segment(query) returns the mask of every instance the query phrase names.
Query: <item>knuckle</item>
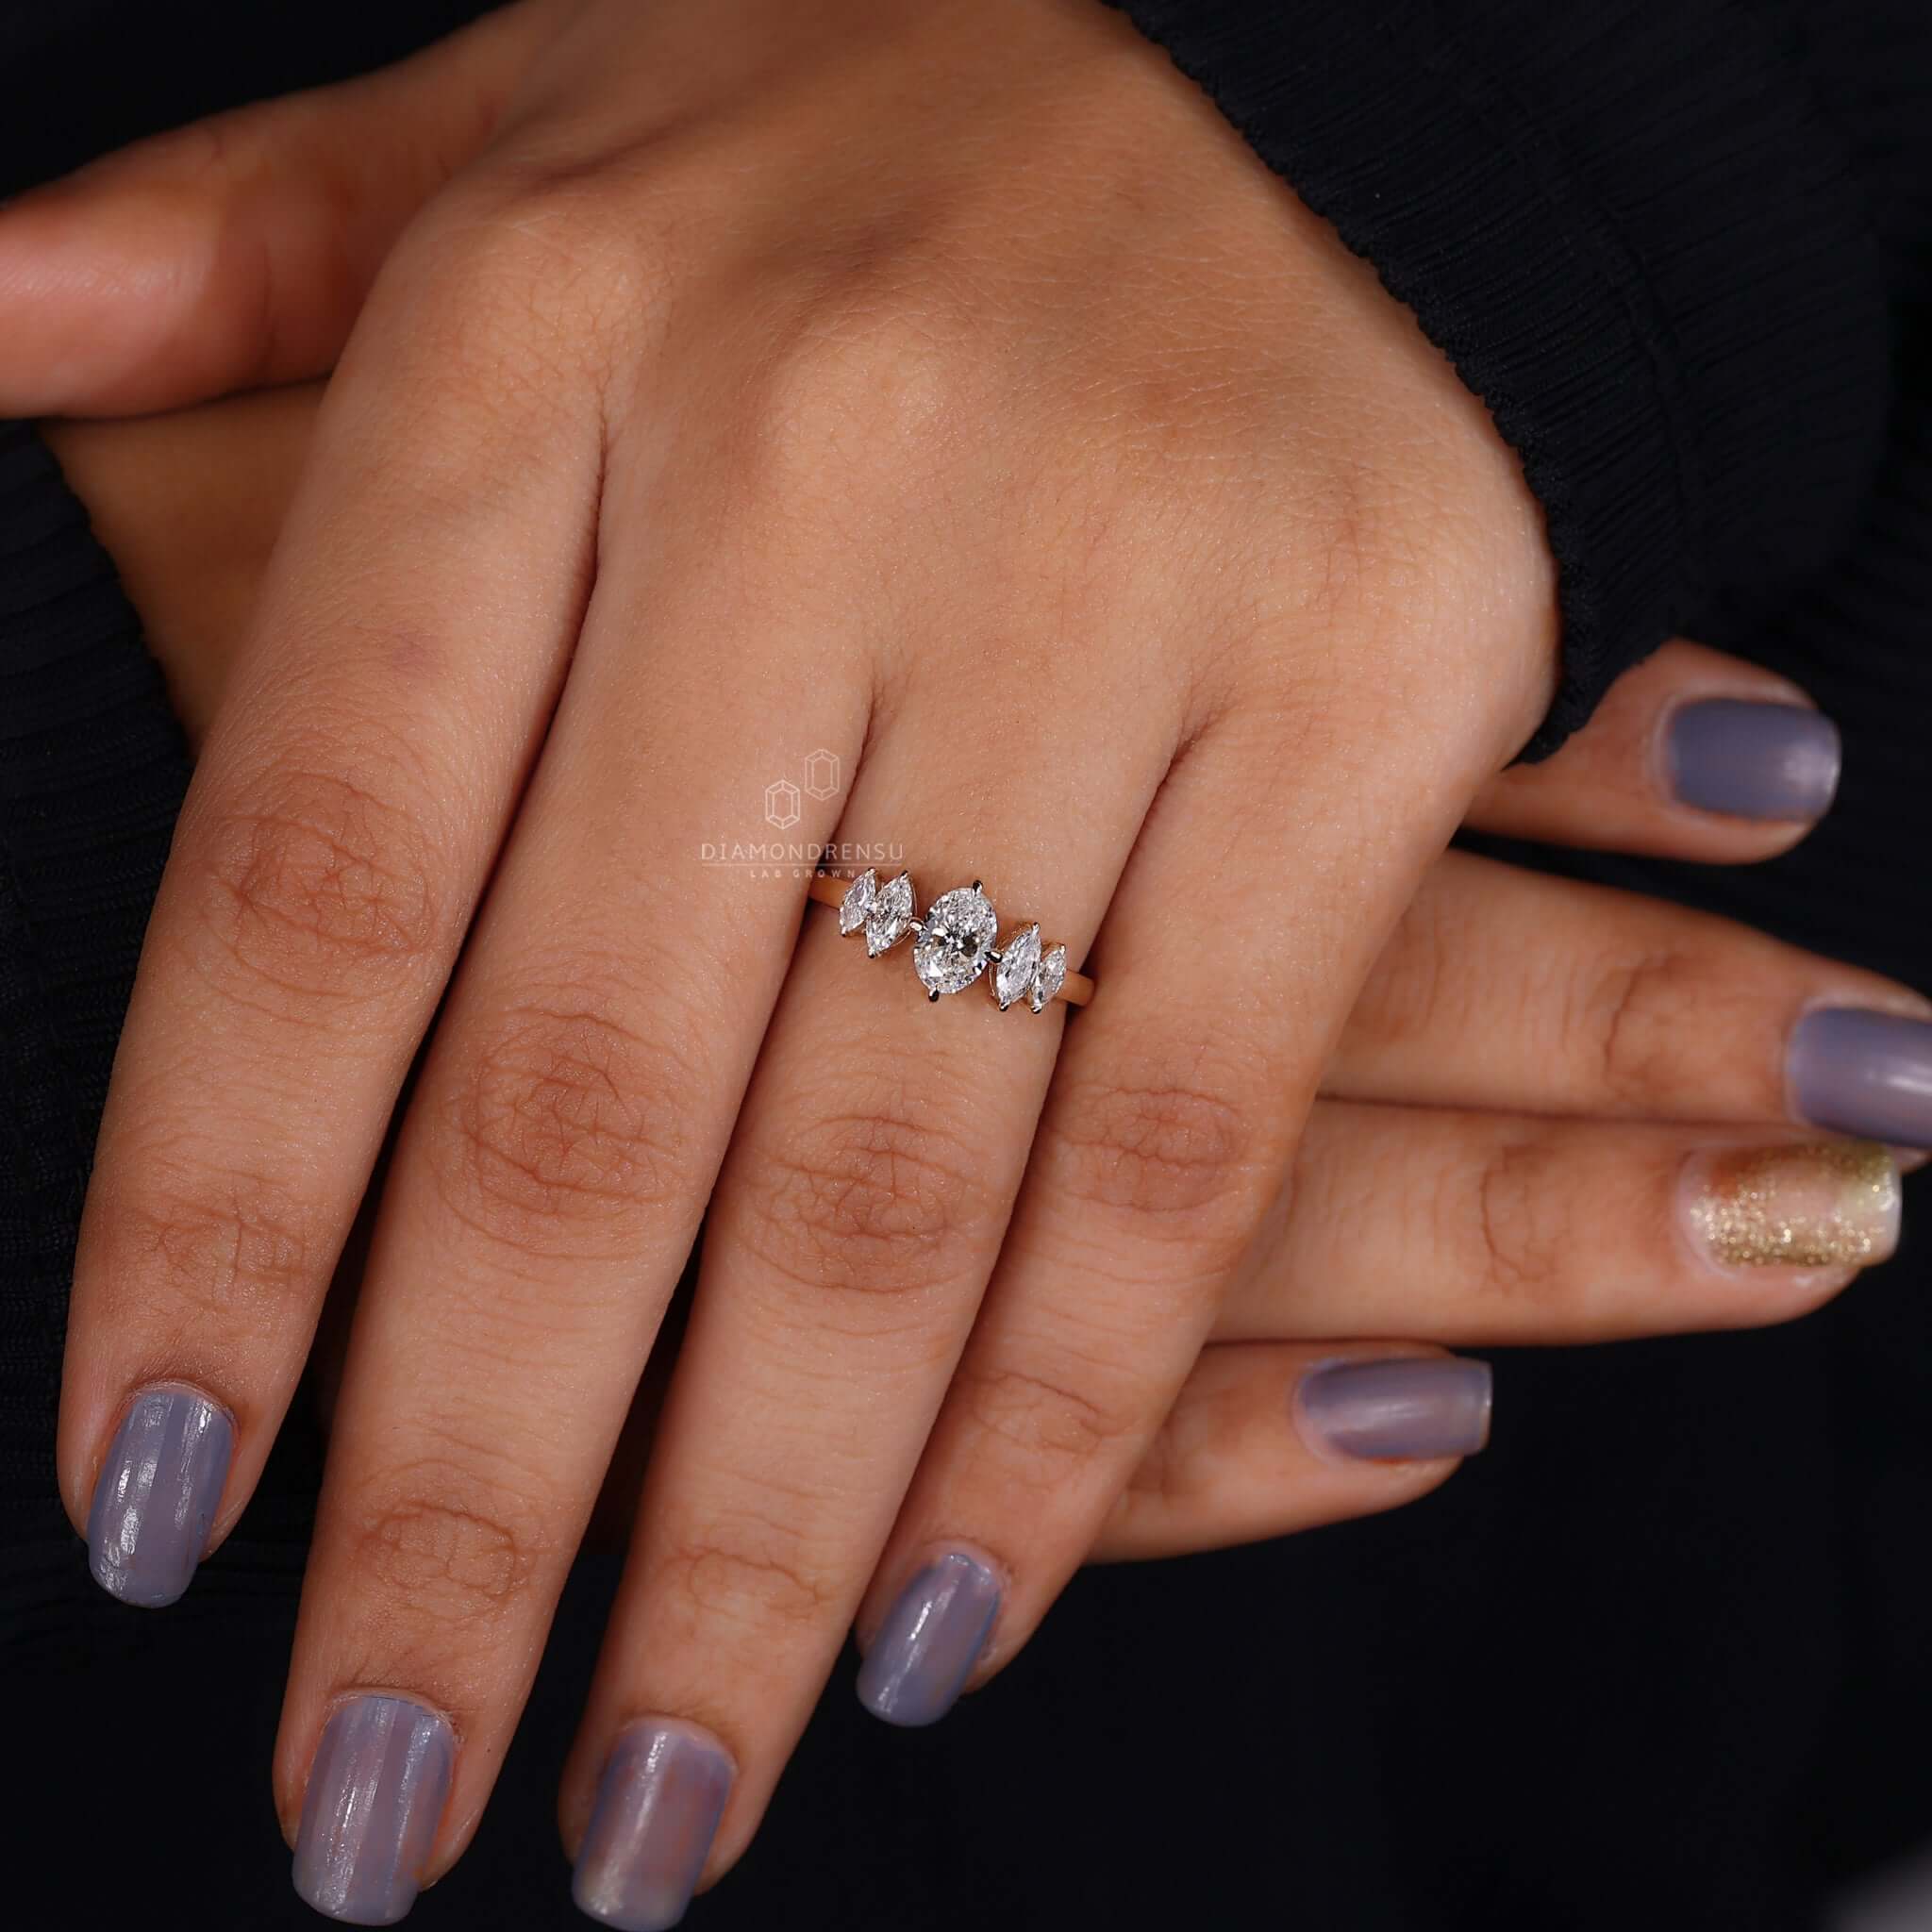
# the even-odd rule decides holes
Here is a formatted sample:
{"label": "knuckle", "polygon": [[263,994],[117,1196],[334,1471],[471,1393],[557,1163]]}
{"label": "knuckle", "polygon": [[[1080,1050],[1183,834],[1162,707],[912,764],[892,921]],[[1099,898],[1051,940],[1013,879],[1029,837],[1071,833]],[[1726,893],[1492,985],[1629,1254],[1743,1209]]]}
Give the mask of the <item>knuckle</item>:
{"label": "knuckle", "polygon": [[143,1162],[141,1187],[104,1196],[96,1208],[108,1259],[102,1277],[113,1288],[123,1284],[148,1307],[159,1303],[200,1312],[231,1336],[242,1325],[260,1333],[273,1329],[312,1285],[312,1257],[320,1252],[310,1212],[280,1184],[208,1158],[189,1174],[166,1163]]}
{"label": "knuckle", "polygon": [[1638,1108],[1677,1086],[1676,1073],[1683,1063],[1689,1028],[1711,994],[1708,971],[1693,955],[1663,950],[1591,968],[1578,990],[1569,1027],[1605,1096],[1620,1104]]}
{"label": "knuckle", "polygon": [[616,208],[602,168],[558,168],[500,157],[444,190],[432,217],[411,232],[401,254],[402,274],[426,299],[420,308],[429,369],[443,368],[449,381],[468,391],[478,374],[533,405],[557,406],[555,378],[563,369],[589,366],[617,333],[632,341],[658,312],[663,275],[654,272],[653,225],[635,210]]}
{"label": "knuckle", "polygon": [[956,1391],[980,1441],[1001,1444],[1013,1453],[1012,1465],[1038,1485],[1050,1486],[1061,1480],[1068,1466],[1091,1462],[1115,1444],[1142,1433],[1146,1419],[1123,1388],[1116,1388],[1119,1374],[1098,1373],[1092,1362],[1070,1362],[1059,1368],[1006,1362],[981,1371],[966,1371],[959,1378]]}
{"label": "knuckle", "polygon": [[221,810],[199,839],[194,931],[204,943],[202,963],[210,977],[243,994],[268,987],[304,1000],[379,999],[417,977],[438,948],[439,911],[429,843],[408,812],[391,801],[399,790],[391,780],[381,788],[334,772],[279,771],[258,799]]}
{"label": "knuckle", "polygon": [[1239,1096],[1232,1079],[1207,1080],[1199,1064],[1124,1062],[1120,1069],[1069,1078],[1042,1125],[1043,1153],[1054,1183],[1079,1206],[1115,1208],[1145,1224],[1171,1226],[1177,1236],[1209,1241],[1244,1239],[1263,1171],[1276,1154],[1257,1126],[1257,1110]]}
{"label": "knuckle", "polygon": [[506,1485],[447,1460],[431,1458],[387,1473],[380,1485],[360,1498],[353,1518],[350,1557],[355,1571],[372,1591],[407,1607],[408,1613],[444,1630],[487,1623],[502,1614],[555,1555],[558,1515]]}
{"label": "knuckle", "polygon": [[721,1513],[707,1523],[704,1533],[678,1540],[653,1553],[652,1570],[684,1631],[700,1641],[714,1639],[719,1621],[754,1629],[819,1630],[840,1614],[840,1593],[808,1559],[798,1533],[767,1512]]}
{"label": "knuckle", "polygon": [[680,1053],[616,1017],[633,1002],[604,975],[589,972],[558,986],[525,993],[505,1007],[461,1052],[462,1070],[446,1101],[445,1131],[435,1137],[434,1167],[444,1199],[465,1223],[508,1247],[535,1255],[627,1252],[653,1217],[687,1203],[696,1183],[682,1098],[696,1087],[695,1070]]}
{"label": "knuckle", "polygon": [[137,170],[192,190],[204,199],[210,185],[245,181],[258,170],[262,156],[259,123],[244,109],[217,113],[181,126],[158,132],[108,159],[103,166],[119,166],[130,172]]}
{"label": "knuckle", "polygon": [[983,359],[973,348],[976,325],[928,260],[915,270],[885,245],[858,242],[819,280],[791,291],[788,310],[772,333],[779,342],[748,397],[754,412],[749,450],[782,498],[806,478],[822,496],[841,475],[875,481],[881,459],[893,461],[903,489],[926,473],[934,451],[953,447],[956,429],[989,413]]}
{"label": "knuckle", "polygon": [[1505,1301],[1542,1302],[1559,1289],[1568,1276],[1567,1261],[1574,1247],[1575,1235],[1566,1189],[1550,1175],[1551,1155],[1543,1145],[1524,1141],[1492,1150],[1478,1165],[1459,1201],[1452,1194],[1442,1204],[1443,1216],[1457,1224],[1461,1251],[1469,1254],[1480,1287],[1489,1296]]}
{"label": "knuckle", "polygon": [[815,1118],[787,1138],[770,1138],[752,1162],[745,1181],[754,1227],[753,1246],[763,1261],[810,1289],[849,1289],[895,1297],[917,1293],[954,1278],[979,1243],[990,1241],[999,1224],[1001,1208],[984,1176],[985,1159],[943,1104],[891,1076],[881,1079],[869,1106]]}

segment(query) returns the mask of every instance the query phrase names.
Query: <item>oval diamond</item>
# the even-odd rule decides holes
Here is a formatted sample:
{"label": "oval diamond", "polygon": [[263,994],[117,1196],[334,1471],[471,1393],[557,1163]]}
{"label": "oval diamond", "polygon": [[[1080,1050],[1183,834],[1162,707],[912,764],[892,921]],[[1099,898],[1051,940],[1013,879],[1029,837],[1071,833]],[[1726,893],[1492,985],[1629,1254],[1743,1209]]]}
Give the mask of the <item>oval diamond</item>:
{"label": "oval diamond", "polygon": [[869,957],[877,957],[898,942],[910,930],[914,917],[914,893],[908,875],[903,872],[882,888],[878,889],[865,916],[865,935]]}
{"label": "oval diamond", "polygon": [[854,880],[841,904],[839,911],[839,926],[841,935],[850,935],[865,924],[876,893],[876,874],[874,869],[869,868]]}
{"label": "oval diamond", "polygon": [[997,933],[996,914],[982,891],[976,886],[952,890],[938,899],[928,910],[913,950],[914,966],[922,981],[932,994],[959,992],[972,984],[986,968]]}
{"label": "oval diamond", "polygon": [[1067,973],[1067,958],[1064,945],[1057,944],[1047,950],[1040,959],[1029,993],[1029,1003],[1032,1010],[1038,1014],[1059,992],[1064,984]]}
{"label": "oval diamond", "polygon": [[1040,927],[1035,924],[1008,935],[999,948],[999,959],[989,983],[999,1008],[1003,1011],[1028,993],[1041,956]]}

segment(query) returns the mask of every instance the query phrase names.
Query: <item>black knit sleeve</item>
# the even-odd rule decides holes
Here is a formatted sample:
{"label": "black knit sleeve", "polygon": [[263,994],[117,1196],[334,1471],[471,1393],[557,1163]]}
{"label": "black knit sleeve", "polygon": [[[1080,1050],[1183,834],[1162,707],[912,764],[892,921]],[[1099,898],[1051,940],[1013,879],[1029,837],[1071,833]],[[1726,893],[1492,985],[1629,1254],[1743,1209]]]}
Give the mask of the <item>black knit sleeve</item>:
{"label": "black knit sleeve", "polygon": [[[1833,559],[1853,529],[1883,444],[1890,391],[1888,266],[1870,181],[1839,114],[1823,103],[1801,7],[1724,0],[1115,0],[1211,97],[1264,160],[1379,272],[1491,411],[1541,503],[1559,572],[1565,673],[1554,708],[1528,751],[1545,754],[1583,721],[1614,675],[1674,632],[1723,640]],[[1923,88],[1929,42],[1897,50]]]}
{"label": "black knit sleeve", "polygon": [[52,1480],[53,1425],[68,1282],[82,1188],[144,926],[190,769],[185,743],[113,569],[47,449],[25,425],[0,423],[0,1577],[17,1582],[21,1565],[44,1557],[74,1569],[71,1542]]}

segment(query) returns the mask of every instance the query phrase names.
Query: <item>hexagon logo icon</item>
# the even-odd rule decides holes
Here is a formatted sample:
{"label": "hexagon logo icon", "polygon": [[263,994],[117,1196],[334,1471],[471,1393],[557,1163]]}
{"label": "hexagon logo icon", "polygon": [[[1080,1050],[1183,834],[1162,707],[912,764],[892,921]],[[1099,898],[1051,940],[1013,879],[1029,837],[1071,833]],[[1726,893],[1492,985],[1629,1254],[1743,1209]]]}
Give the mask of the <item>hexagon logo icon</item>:
{"label": "hexagon logo icon", "polygon": [[815,799],[822,800],[834,796],[840,787],[840,759],[837,754],[821,747],[810,755],[805,765],[806,791]]}
{"label": "hexagon logo icon", "polygon": [[787,829],[798,823],[801,816],[801,795],[797,787],[788,780],[782,779],[767,787],[765,792],[765,815],[769,824],[778,829]]}

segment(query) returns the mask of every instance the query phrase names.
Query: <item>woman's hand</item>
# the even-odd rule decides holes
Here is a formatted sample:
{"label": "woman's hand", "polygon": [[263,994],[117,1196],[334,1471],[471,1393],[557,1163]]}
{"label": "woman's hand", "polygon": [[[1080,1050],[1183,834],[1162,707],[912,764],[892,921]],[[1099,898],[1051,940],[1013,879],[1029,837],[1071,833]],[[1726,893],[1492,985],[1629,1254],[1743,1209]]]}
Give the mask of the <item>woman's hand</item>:
{"label": "woman's hand", "polygon": [[[1897,1209],[1889,1162],[1780,1146],[1783,1113],[1765,1050],[1810,998],[1894,1001],[1894,993],[1712,921],[1451,855],[1437,863],[1371,976],[1313,1113],[1296,1174],[1301,1192],[1254,1251],[1175,1406],[1100,1529],[1095,1557],[1147,1557],[1286,1532],[1407,1501],[1438,1484],[1487,1430],[1487,1373],[1412,1341],[1308,1340],[1331,1310],[1341,1332],[1541,1341],[1772,1320],[1804,1309],[1889,1247]],[[121,568],[194,730],[215,711],[310,433],[317,392],[310,388],[133,423],[49,425],[48,434]],[[1757,821],[1689,809],[1673,795],[1666,747],[1689,707],[1711,701],[1753,707],[1769,725],[1802,696],[1766,675],[1690,645],[1674,645],[1620,684],[1590,727],[1547,766],[1511,770],[1483,790],[1474,818],[1490,828],[1705,857],[1759,858],[1784,846],[1830,795],[1829,731],[1809,733],[1825,753],[1807,779],[1790,768],[1790,815]],[[1768,1129],[1742,1159],[1734,1135],[1618,1129],[1619,1116],[1698,1119],[1709,1094],[1739,1079],[1730,1105],[1740,1124],[1761,1114]],[[640,1405],[612,1474],[634,1478],[653,1417]],[[1824,1215],[1778,1218],[1777,1189],[1823,1189]],[[1767,1214],[1810,1253],[1780,1266]],[[1726,1250],[1713,1261],[1704,1240],[1714,1228]],[[629,1515],[620,1492],[598,1514]],[[1562,1126],[1531,1112],[1579,1117]]]}
{"label": "woman's hand", "polygon": [[[708,1191],[706,1260],[609,1643],[563,1806],[573,1842],[619,1729],[667,1723],[692,1764],[737,1763],[711,1871],[741,1849],[866,1586],[871,1701],[904,1720],[1009,1656],[1097,1535],[1293,1197],[1321,1144],[1301,1124],[1362,980],[1453,824],[1541,714],[1552,672],[1549,570],[1513,462],[1409,322],[1148,50],[1087,8],[848,5],[574,11],[475,158],[396,245],[346,350],[307,478],[185,814],[124,1041],[76,1274],[61,1469],[78,1521],[132,1391],[188,1385],[223,1528],[246,1501],[417,1042],[442,1007],[385,1198],[338,1419],[278,1762],[285,1820],[308,1784],[301,1875],[325,1909],[384,1909],[457,1854],[484,1799],[560,1578]],[[819,914],[795,952],[800,890],[705,862],[774,778],[824,749],[858,777],[795,834],[901,844],[923,881],[984,874],[1002,904],[1044,913],[1104,981],[1054,1062],[1060,1019],[916,1005],[908,974],[855,958]],[[1630,1126],[1595,1147],[1602,1200],[1644,1203],[1643,1282],[1724,1279],[1680,1217],[1682,1141]],[[1881,1245],[1890,1168],[1831,1193],[1791,1307]],[[1768,1012],[1820,991],[1883,1004],[1898,991],[1739,939]],[[1421,1035],[1443,1079],[1513,1091],[1460,1027]],[[1760,1121],[1774,1040],[1752,1041],[1719,1115]],[[586,1869],[595,1894],[635,1762],[623,1752]],[[1588,1302],[1586,1330],[1626,1324],[1607,1293]]]}
{"label": "woman's hand", "polygon": [[[338,1406],[277,1766],[307,1895],[339,1912],[460,1848],[489,1790],[571,1553],[708,1198],[705,1258],[565,1811],[574,1840],[618,1732],[638,1720],[700,1724],[738,1768],[715,1857],[741,1849],[883,1557],[885,1595],[917,1594],[928,1555],[969,1564],[991,1665],[1014,1652],[1094,1541],[1210,1335],[1224,1287],[1288,1173],[1302,1117],[1361,976],[1474,790],[1535,724],[1553,677],[1550,572],[1514,461],[1414,325],[1149,47],[1097,8],[1026,5],[586,8],[536,63],[487,150],[434,198],[391,252],[341,358],[257,621],[201,757],[124,1035],[76,1271],[60,1457],[75,1521],[118,1493],[116,1428],[145,1389],[192,1389],[174,1412],[234,1419],[218,1532],[252,1490],[408,1068],[437,1020],[383,1199]],[[1011,921],[1039,915],[1106,983],[1076,1028],[974,997],[927,1008],[902,955],[869,962],[818,912],[799,941],[803,881],[708,862],[708,847],[764,837],[763,793],[827,750],[847,778],[790,836],[899,849],[927,891],[983,876]],[[378,1777],[385,1848],[349,1832],[364,1744],[399,1722],[452,1776],[446,1806]],[[868,1662],[875,1707],[912,1715],[913,1641]]]}

